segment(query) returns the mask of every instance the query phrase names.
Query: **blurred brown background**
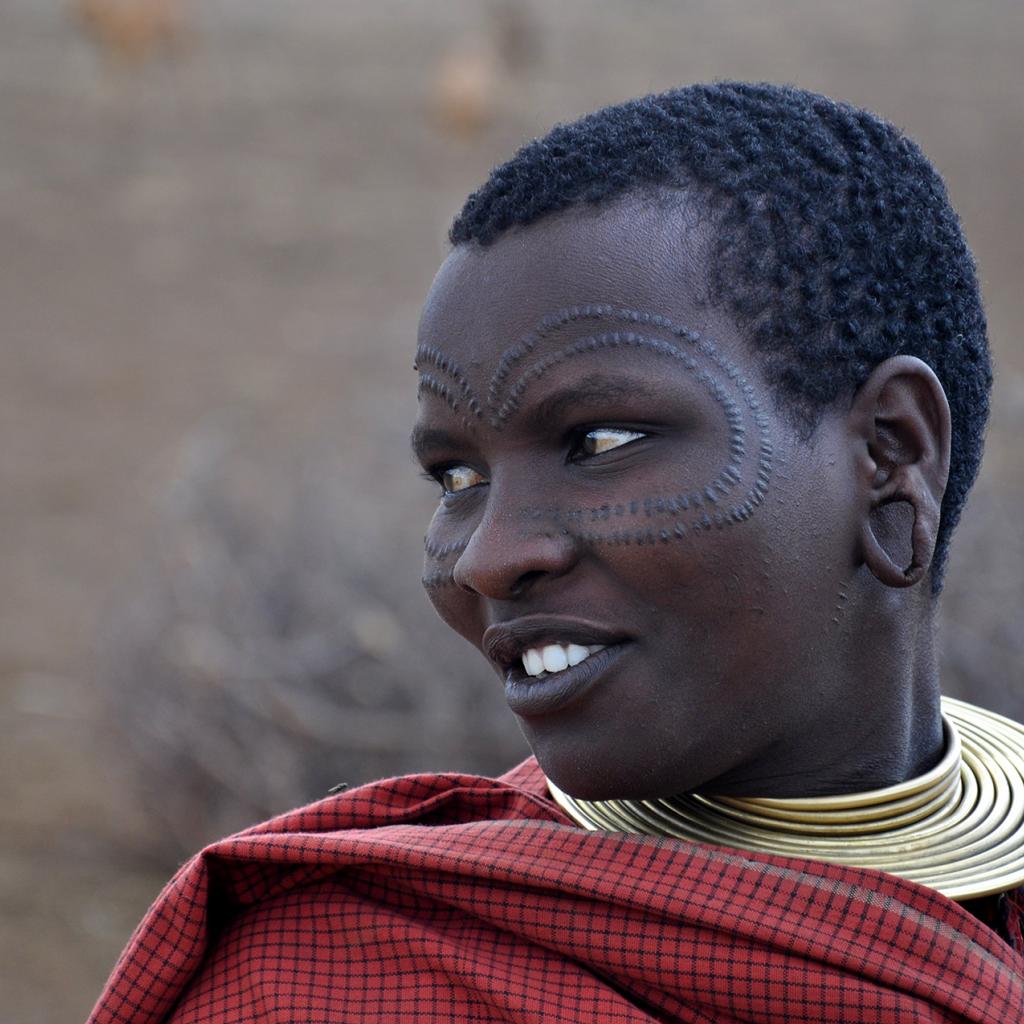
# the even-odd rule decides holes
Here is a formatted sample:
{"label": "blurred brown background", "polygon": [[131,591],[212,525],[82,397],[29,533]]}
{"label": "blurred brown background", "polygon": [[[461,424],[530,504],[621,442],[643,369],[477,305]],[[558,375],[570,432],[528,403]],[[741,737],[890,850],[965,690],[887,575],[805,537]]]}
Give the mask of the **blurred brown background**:
{"label": "blurred brown background", "polygon": [[524,751],[489,671],[436,621],[418,587],[420,539],[433,500],[406,453],[415,387],[410,362],[419,303],[444,252],[446,223],[493,163],[551,124],[613,101],[695,79],[734,77],[790,81],[871,107],[911,131],[944,173],[980,265],[999,371],[986,465],[958,536],[944,606],[946,689],[1024,718],[1021,509],[1024,496],[1024,350],[1021,346],[1024,138],[1024,6],[1016,0],[863,0],[856,4],[746,0],[376,0],[64,0],[0,0],[0,567],[0,1020],[30,1024],[83,1018],[135,921],[178,861],[204,840],[323,793],[331,784],[421,768],[501,769]]}

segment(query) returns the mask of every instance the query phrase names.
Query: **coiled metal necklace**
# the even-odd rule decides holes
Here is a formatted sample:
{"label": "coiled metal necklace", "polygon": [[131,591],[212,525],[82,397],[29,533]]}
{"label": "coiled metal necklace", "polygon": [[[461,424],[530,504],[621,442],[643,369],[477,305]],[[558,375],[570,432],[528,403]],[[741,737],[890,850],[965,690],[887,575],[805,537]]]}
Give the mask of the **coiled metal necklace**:
{"label": "coiled metal necklace", "polygon": [[942,700],[946,747],[942,760],[926,774],[896,785],[867,792],[808,798],[732,798],[689,794],[665,799],[588,801],[572,798],[547,781],[554,799],[577,823],[588,829],[662,836],[773,854],[826,861],[853,867],[874,868],[923,884],[959,901],[1002,892],[1024,884],[1024,727],[1002,716],[945,696]]}

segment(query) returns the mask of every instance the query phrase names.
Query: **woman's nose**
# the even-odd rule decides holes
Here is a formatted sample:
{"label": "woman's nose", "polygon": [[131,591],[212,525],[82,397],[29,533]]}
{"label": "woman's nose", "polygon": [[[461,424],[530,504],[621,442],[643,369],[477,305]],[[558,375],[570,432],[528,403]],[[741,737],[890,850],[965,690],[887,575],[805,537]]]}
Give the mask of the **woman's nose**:
{"label": "woman's nose", "polygon": [[578,557],[578,541],[565,526],[555,522],[538,521],[532,513],[488,508],[454,567],[454,581],[461,588],[495,600],[508,600],[522,595],[542,580],[557,578],[571,569]]}

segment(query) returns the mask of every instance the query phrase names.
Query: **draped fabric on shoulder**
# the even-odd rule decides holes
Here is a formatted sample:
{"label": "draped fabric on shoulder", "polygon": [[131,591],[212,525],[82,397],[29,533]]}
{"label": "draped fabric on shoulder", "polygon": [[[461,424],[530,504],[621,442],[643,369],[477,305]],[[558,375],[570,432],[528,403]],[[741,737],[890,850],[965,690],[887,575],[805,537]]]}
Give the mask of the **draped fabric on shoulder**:
{"label": "draped fabric on shoulder", "polygon": [[91,1024],[188,1024],[471,1021],[588,1022],[1005,1022],[1024,1020],[1024,959],[961,907],[929,889],[876,872],[635,836],[581,831],[549,800],[537,763],[531,759],[499,780],[452,774],[412,776],[375,783],[310,805],[209,847],[181,868],[139,925],[92,1014]]}

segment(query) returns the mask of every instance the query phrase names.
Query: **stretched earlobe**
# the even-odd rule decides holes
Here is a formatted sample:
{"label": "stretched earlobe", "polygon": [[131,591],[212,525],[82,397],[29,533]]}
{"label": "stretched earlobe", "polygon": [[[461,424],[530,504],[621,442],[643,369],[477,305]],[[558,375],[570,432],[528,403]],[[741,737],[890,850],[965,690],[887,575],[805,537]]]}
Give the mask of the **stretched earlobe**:
{"label": "stretched earlobe", "polygon": [[878,537],[875,519],[872,515],[865,516],[861,536],[862,556],[865,564],[876,578],[889,587],[903,588],[915,585],[923,579],[930,567],[936,543],[940,518],[940,505],[936,501],[921,500],[919,492],[904,493],[897,487],[886,487],[880,495],[876,510],[900,502],[910,505],[913,515],[913,523],[910,530],[911,558],[908,565],[900,566]]}
{"label": "stretched earlobe", "polygon": [[942,501],[948,477],[951,436],[951,418],[944,390],[931,368],[915,357],[896,356],[878,365],[854,397],[849,420],[858,452],[863,500],[860,516],[859,543],[861,561],[880,582],[892,588],[907,588],[920,582],[930,569],[938,536]]}

